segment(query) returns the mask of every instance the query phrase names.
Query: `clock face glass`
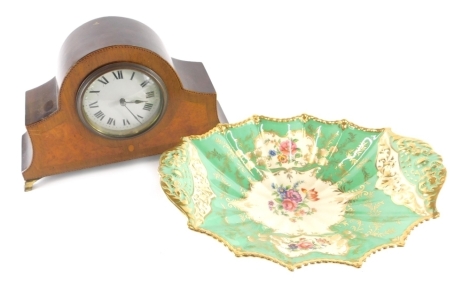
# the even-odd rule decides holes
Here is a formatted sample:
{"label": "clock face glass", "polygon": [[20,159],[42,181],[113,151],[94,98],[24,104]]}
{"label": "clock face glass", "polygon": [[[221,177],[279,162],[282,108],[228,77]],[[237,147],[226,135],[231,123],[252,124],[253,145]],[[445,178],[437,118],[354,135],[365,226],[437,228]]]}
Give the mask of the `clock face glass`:
{"label": "clock face glass", "polygon": [[102,67],[87,77],[81,87],[78,94],[77,105],[80,117],[87,127],[93,131],[101,135],[113,138],[122,138],[131,137],[141,133],[147,130],[154,125],[161,116],[166,102],[166,90],[162,80],[156,73],[142,66],[128,63],[119,63]]}

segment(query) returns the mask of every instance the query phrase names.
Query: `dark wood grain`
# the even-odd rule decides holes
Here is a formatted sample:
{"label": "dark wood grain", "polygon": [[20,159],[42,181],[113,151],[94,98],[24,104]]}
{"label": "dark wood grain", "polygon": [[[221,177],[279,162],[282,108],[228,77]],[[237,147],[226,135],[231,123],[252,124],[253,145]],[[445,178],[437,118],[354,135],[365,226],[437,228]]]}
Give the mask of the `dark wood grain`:
{"label": "dark wood grain", "polygon": [[57,84],[55,77],[49,81],[42,85],[34,89],[27,91],[25,97],[25,125],[29,125],[37,122],[45,118],[58,110],[58,100],[59,92]]}
{"label": "dark wood grain", "polygon": [[172,61],[165,48],[162,41],[154,31],[147,26],[137,21],[131,19],[119,17],[105,17],[92,20],[82,25],[72,32],[66,39],[60,50],[59,59],[59,66],[57,76],[59,86],[65,77],[73,66],[81,59],[87,55],[99,49],[111,46],[132,46],[144,48],[157,54],[164,60],[171,65]]}
{"label": "dark wood grain", "polygon": [[215,93],[215,90],[209,77],[202,63],[198,62],[192,62],[184,61],[173,58],[173,65],[185,89],[190,90],[197,92],[208,93]]}
{"label": "dark wood grain", "polygon": [[[68,37],[62,48],[58,72],[53,80],[27,93],[26,106],[26,124],[27,132],[23,138],[23,146],[31,149],[23,149],[23,176],[26,181],[38,179],[46,176],[153,155],[159,154],[180,142],[181,137],[194,134],[201,134],[211,129],[218,123],[216,94],[209,77],[202,64],[177,60],[178,69],[173,68],[173,61],[167,54],[163,45],[158,37],[151,29],[140,23],[126,18],[109,17],[91,21],[81,26]],[[141,135],[125,139],[111,139],[100,136],[86,128],[79,119],[76,106],[76,96],[81,83],[90,73],[102,66],[117,62],[129,62],[139,64],[153,70],[161,77],[167,88],[168,94],[168,103],[166,111],[157,125]],[[54,93],[54,81],[57,85],[58,95]]]}

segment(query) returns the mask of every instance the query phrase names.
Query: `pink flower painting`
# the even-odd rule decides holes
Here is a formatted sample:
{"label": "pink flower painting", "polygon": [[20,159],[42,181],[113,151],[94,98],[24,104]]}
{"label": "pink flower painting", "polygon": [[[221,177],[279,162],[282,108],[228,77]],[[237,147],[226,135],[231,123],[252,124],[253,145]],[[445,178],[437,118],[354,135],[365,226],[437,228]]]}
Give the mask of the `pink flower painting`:
{"label": "pink flower painting", "polygon": [[282,142],[281,141],[279,148],[280,152],[284,154],[285,155],[293,155],[295,154],[297,150],[297,146],[296,143],[290,140],[286,140]]}

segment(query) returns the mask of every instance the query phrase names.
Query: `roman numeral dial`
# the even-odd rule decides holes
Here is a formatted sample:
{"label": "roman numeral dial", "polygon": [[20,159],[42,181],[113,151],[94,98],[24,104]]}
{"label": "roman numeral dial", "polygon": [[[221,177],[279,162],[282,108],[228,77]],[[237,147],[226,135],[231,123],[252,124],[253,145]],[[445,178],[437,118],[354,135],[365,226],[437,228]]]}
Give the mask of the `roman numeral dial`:
{"label": "roman numeral dial", "polygon": [[101,110],[95,113],[94,114],[95,117],[100,120],[104,120],[102,119],[106,116],[105,115]]}
{"label": "roman numeral dial", "polygon": [[116,80],[123,79],[123,77],[122,70],[118,70],[120,71],[113,71],[112,73]]}
{"label": "roman numeral dial", "polygon": [[153,105],[154,104],[149,103],[145,103],[144,108],[143,106],[143,110],[150,111],[152,109]]}
{"label": "roman numeral dial", "polygon": [[99,79],[98,80],[99,82],[105,85],[109,83],[109,82],[105,76],[103,76]]}
{"label": "roman numeral dial", "polygon": [[77,108],[81,119],[85,126],[93,132],[101,136],[112,138],[124,138],[133,136],[146,131],[154,125],[162,115],[167,95],[165,87],[163,82],[159,76],[151,70],[139,65],[128,63],[117,63],[100,68],[88,76],[78,93]]}
{"label": "roman numeral dial", "polygon": [[150,82],[150,80],[149,81],[148,79],[144,81],[139,85],[143,88],[149,84]]}

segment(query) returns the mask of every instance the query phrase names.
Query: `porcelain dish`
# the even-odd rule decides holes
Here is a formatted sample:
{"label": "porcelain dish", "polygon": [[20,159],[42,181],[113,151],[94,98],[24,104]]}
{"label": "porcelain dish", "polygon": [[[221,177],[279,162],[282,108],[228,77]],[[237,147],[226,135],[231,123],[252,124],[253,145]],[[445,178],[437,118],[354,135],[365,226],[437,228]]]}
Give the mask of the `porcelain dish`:
{"label": "porcelain dish", "polygon": [[359,267],[370,254],[387,247],[403,246],[410,231],[420,223],[439,216],[436,206],[436,199],[446,177],[446,171],[441,158],[427,143],[395,134],[389,128],[373,129],[361,127],[345,120],[327,121],[305,114],[293,118],[277,119],[260,116],[254,116],[238,124],[220,124],[206,134],[185,137],[180,145],[164,153],[160,159],[161,185],[169,199],[187,216],[189,229],[207,234],[222,242],[238,256],[255,256],[271,260],[292,270],[307,264],[323,262],[341,263]]}

